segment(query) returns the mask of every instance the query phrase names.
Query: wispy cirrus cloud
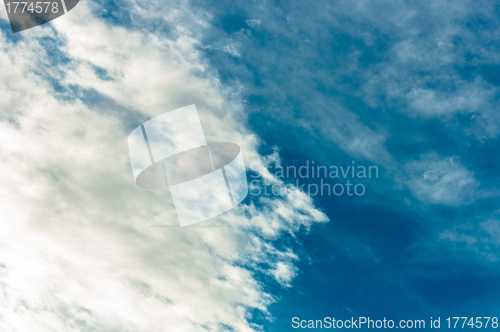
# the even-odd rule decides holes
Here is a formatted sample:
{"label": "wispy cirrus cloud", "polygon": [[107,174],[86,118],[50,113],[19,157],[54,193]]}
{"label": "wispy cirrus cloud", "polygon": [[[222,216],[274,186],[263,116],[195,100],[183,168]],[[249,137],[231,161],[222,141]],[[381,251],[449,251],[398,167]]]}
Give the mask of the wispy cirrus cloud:
{"label": "wispy cirrus cloud", "polygon": [[434,204],[455,205],[464,204],[473,200],[480,183],[474,177],[473,172],[469,171],[460,163],[460,159],[456,157],[446,158],[441,158],[434,154],[424,156],[419,160],[408,163],[405,167],[406,174],[408,175],[407,184],[414,195],[423,202]]}

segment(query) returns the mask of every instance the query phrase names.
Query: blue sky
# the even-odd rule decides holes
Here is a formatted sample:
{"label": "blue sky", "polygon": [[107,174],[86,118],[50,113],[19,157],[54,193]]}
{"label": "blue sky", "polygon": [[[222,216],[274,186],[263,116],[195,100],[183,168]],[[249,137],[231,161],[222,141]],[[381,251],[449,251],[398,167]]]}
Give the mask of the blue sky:
{"label": "blue sky", "polygon": [[[492,315],[498,310],[498,185],[499,181],[498,100],[499,71],[498,66],[498,6],[492,2],[376,2],[236,2],[206,4],[215,17],[205,40],[208,45],[221,45],[206,49],[206,54],[227,85],[240,84],[249,114],[249,125],[266,142],[262,149],[278,146],[283,165],[293,165],[295,161],[313,160],[324,165],[373,164],[383,169],[380,178],[369,182],[366,195],[360,198],[342,197],[316,197],[316,202],[332,221],[299,235],[302,246],[298,274],[293,288],[279,291],[283,299],[270,307],[277,321],[264,323],[265,331],[284,331],[293,316],[310,319],[332,315],[347,318],[353,315],[376,317],[410,317]],[[437,177],[455,176],[451,179],[417,185],[425,172],[434,170]],[[370,151],[349,147],[349,141],[367,137]],[[233,52],[223,49],[224,43],[235,46]],[[494,232],[485,223],[495,227]]]}
{"label": "blue sky", "polygon": [[[6,134],[32,153],[26,163],[6,154],[24,182],[36,175],[46,189],[65,203],[32,200],[23,191],[12,204],[17,207],[24,201],[35,211],[27,217],[30,234],[42,227],[39,243],[81,232],[87,237],[116,242],[117,253],[103,259],[85,245],[70,248],[101,268],[95,271],[123,287],[107,293],[110,305],[121,301],[114,292],[123,292],[123,299],[154,300],[154,310],[169,310],[178,329],[224,331],[289,331],[294,316],[306,319],[365,317],[394,320],[457,316],[498,316],[500,223],[499,196],[500,175],[499,54],[499,5],[493,1],[379,1],[314,1],[200,1],[164,3],[135,1],[82,3],[70,13],[49,24],[13,36],[2,16],[2,56],[12,62],[2,81],[22,82],[37,91],[21,104],[14,101],[1,105]],[[158,207],[165,205],[165,197],[141,192],[130,186],[123,137],[149,117],[193,103],[197,104],[209,140],[239,141],[247,161],[264,166],[301,166],[311,161],[324,166],[377,165],[380,177],[360,180],[367,188],[363,196],[266,197],[249,196],[238,210],[223,218],[234,225],[225,236],[212,230],[202,233],[150,235],[146,226],[172,217]],[[90,300],[79,302],[76,292],[63,292],[52,304],[38,306],[56,308],[63,303],[72,314],[52,316],[56,309],[47,310],[56,325],[75,330],[104,330],[111,325],[135,331],[160,330],[165,317],[138,312],[135,321],[116,312],[111,314]],[[38,132],[37,125],[52,122],[59,141],[66,139],[82,154],[80,166],[70,164],[63,153],[50,158],[37,153],[59,146]],[[206,303],[191,297],[196,287],[180,279],[189,278],[195,285],[210,285],[201,297],[219,303],[205,315],[184,314],[180,308],[203,308]],[[121,284],[121,275],[102,267],[114,259],[124,263],[116,267],[135,282]],[[25,297],[6,276],[2,284],[19,304]],[[81,283],[98,299],[100,282],[84,278]],[[31,262],[41,251],[34,249],[32,255],[23,256],[13,249],[7,256]],[[65,116],[77,123],[84,117],[88,123],[61,130]],[[42,220],[55,220],[53,226],[69,224],[61,235]],[[21,92],[4,82],[2,89],[9,97]],[[36,262],[57,272],[63,269],[41,258]],[[91,156],[101,148],[111,155],[104,160]],[[104,171],[98,163],[113,164],[117,172]],[[177,254],[179,259],[158,253],[155,248]],[[69,260],[56,246],[51,254]],[[58,164],[49,176],[40,170]],[[17,326],[17,320],[5,319],[6,326]],[[176,288],[181,290],[175,300],[168,300]],[[73,272],[64,270],[59,277],[63,280]],[[306,184],[319,184],[318,179],[307,179]],[[35,323],[37,314],[25,313]],[[76,166],[82,175],[70,175]],[[38,295],[46,290],[40,281]],[[15,185],[2,178],[5,187]],[[332,185],[344,179],[329,179]],[[15,208],[8,214],[14,221]],[[160,304],[160,295],[168,299]]]}

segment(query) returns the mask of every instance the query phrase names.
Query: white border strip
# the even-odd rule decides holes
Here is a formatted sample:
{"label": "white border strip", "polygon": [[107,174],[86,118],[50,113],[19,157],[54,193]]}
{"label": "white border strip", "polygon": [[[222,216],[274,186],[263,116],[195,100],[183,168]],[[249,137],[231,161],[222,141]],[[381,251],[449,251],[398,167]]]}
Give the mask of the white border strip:
{"label": "white border strip", "polygon": [[65,15],[67,12],[67,8],[66,7],[65,0],[61,0],[62,5]]}

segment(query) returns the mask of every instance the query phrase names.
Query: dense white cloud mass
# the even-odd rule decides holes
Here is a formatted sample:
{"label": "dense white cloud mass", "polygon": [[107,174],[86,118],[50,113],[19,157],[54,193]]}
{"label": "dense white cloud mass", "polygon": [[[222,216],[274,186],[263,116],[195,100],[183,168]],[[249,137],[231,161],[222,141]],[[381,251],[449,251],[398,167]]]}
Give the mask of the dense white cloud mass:
{"label": "dense white cloud mass", "polygon": [[[293,262],[298,258],[291,250],[275,248],[271,242],[284,232],[292,233],[315,222],[325,222],[328,218],[315,208],[310,198],[297,191],[277,200],[262,200],[260,206],[244,205],[217,220],[226,227],[192,228],[148,227],[178,223],[168,194],[144,190],[135,186],[128,158],[127,137],[132,128],[148,118],[193,103],[197,105],[208,141],[223,140],[240,144],[248,163],[263,161],[256,151],[258,139],[245,128],[244,115],[235,90],[228,90],[218,84],[217,77],[203,61],[196,50],[196,39],[185,32],[182,24],[177,25],[178,37],[169,39],[144,31],[135,31],[108,25],[93,15],[88,2],[81,2],[75,10],[49,25],[25,31],[16,42],[9,39],[4,31],[1,36],[0,107],[2,111],[0,129],[0,323],[2,331],[217,331],[232,328],[238,331],[251,331],[260,329],[249,323],[249,309],[256,308],[266,312],[266,306],[274,300],[255,279],[254,272],[267,274],[285,287],[289,285],[296,272]],[[174,11],[162,19],[176,20]]]}

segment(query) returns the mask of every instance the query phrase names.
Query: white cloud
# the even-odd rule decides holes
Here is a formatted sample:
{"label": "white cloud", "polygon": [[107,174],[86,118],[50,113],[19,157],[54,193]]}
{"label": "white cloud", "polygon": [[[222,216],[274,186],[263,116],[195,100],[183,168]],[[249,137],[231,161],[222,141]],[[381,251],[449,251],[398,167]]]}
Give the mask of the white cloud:
{"label": "white cloud", "polygon": [[426,117],[432,117],[446,115],[453,115],[457,113],[478,113],[486,111],[491,107],[489,104],[493,98],[496,89],[488,89],[483,80],[478,79],[472,83],[463,83],[458,87],[456,91],[449,93],[440,93],[431,89],[413,88],[407,95],[411,109],[408,111],[412,114],[417,114]]}
{"label": "white cloud", "polygon": [[249,26],[254,28],[260,25],[261,24],[261,20],[259,19],[248,19],[244,21],[249,25]]}
{"label": "white cloud", "polygon": [[481,228],[485,230],[488,234],[491,242],[495,244],[500,245],[500,220],[492,219],[486,221],[481,223]]}
{"label": "white cloud", "polygon": [[[176,223],[174,207],[166,194],[143,190],[134,185],[128,158],[126,121],[136,122],[195,102],[198,107],[208,141],[220,140],[234,142],[241,146],[247,162],[262,162],[256,150],[259,139],[245,128],[244,115],[236,92],[221,87],[216,77],[195,50],[196,40],[186,35],[170,39],[106,24],[92,15],[84,1],[74,10],[50,25],[25,31],[17,43],[9,42],[2,33],[0,59],[4,68],[0,74],[1,107],[0,139],[0,323],[4,329],[19,331],[84,331],[88,330],[119,331],[178,331],[223,330],[226,325],[238,331],[250,331],[258,328],[248,323],[249,307],[265,311],[272,298],[255,279],[252,271],[240,266],[261,267],[261,272],[274,276],[283,286],[289,285],[296,271],[293,263],[297,258],[293,253],[275,248],[271,241],[284,232],[294,233],[300,227],[328,220],[324,214],[316,210],[311,199],[297,191],[280,200],[263,200],[263,207],[243,206],[219,219],[228,227],[180,229],[147,226]],[[69,62],[53,62],[42,43],[51,43],[50,39],[58,40]],[[107,110],[95,105],[84,95],[87,90],[97,91],[96,98],[109,99]],[[103,69],[110,78],[103,79],[94,71],[95,67]],[[64,91],[50,85],[55,80]]]}
{"label": "white cloud", "polygon": [[407,175],[406,182],[412,193],[419,199],[424,202],[434,204],[441,204],[453,206],[463,204],[473,200],[480,183],[474,178],[474,174],[462,165],[458,157],[446,158],[440,157],[434,154],[422,156],[421,160],[411,162],[405,165],[405,171]]}
{"label": "white cloud", "polygon": [[499,260],[498,253],[498,248],[500,244],[500,220],[493,218],[479,223],[465,223],[441,232],[439,235],[440,240],[445,241],[448,245],[447,249],[458,252],[457,259],[470,259],[471,257],[489,262],[496,262]]}

